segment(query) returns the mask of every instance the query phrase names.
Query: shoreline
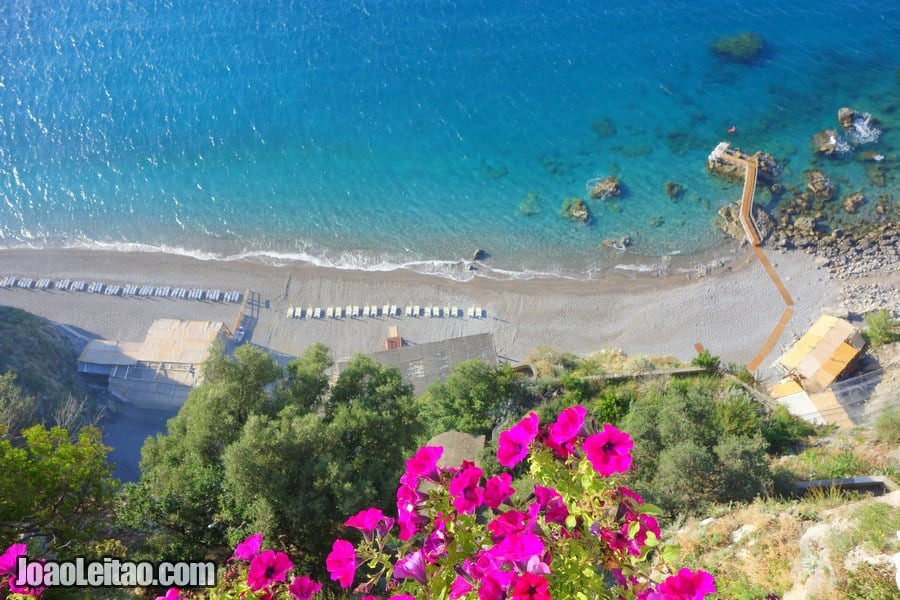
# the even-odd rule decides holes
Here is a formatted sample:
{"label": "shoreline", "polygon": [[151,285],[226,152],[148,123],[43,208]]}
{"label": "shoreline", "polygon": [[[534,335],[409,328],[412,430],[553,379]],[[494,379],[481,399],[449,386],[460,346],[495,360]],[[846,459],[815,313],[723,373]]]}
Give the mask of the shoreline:
{"label": "shoreline", "polygon": [[[78,279],[116,284],[128,283],[256,292],[261,302],[260,312],[248,329],[248,342],[264,347],[282,364],[318,340],[330,348],[335,359],[382,349],[390,325],[396,325],[404,339],[413,344],[478,333],[492,332],[499,357],[514,362],[524,361],[535,347],[545,345],[582,355],[613,347],[629,353],[671,354],[686,362],[694,355],[693,342],[699,342],[727,362],[747,363],[758,351],[783,309],[780,296],[750,252],[743,250],[722,266],[709,270],[709,275],[670,273],[665,276],[614,272],[594,280],[541,279],[497,280],[479,277],[463,283],[408,271],[375,272],[343,270],[299,264],[275,266],[249,261],[204,261],[171,254],[42,249],[38,250],[0,250],[0,275]],[[231,327],[240,304],[118,296],[49,290],[0,289],[0,303],[20,308],[85,332],[86,336],[139,342],[156,318],[219,320]],[[770,259],[796,299],[796,314],[763,366],[764,368],[837,297],[837,285],[805,253],[769,251]],[[458,306],[464,313],[470,305],[486,309],[486,318],[377,317],[307,320],[286,318],[287,308],[368,305]]]}
{"label": "shoreline", "polygon": [[190,249],[181,247],[128,242],[108,243],[95,241],[54,245],[39,245],[19,244],[11,246],[0,246],[0,252],[35,251],[68,252],[103,252],[133,254],[159,254],[212,263],[248,262],[273,267],[304,266],[342,271],[356,271],[374,273],[410,272],[461,282],[482,278],[500,281],[515,280],[554,280],[589,281],[616,275],[665,277],[674,274],[708,274],[710,270],[723,266],[739,251],[740,245],[725,235],[718,243],[699,251],[687,253],[640,254],[630,250],[622,251],[598,246],[595,262],[589,268],[579,269],[569,265],[555,265],[546,269],[515,269],[497,265],[497,260],[488,253],[485,259],[464,258],[404,259],[391,255],[340,254],[340,261],[326,255],[317,256],[303,252],[283,252],[275,250],[245,250],[228,253]]}

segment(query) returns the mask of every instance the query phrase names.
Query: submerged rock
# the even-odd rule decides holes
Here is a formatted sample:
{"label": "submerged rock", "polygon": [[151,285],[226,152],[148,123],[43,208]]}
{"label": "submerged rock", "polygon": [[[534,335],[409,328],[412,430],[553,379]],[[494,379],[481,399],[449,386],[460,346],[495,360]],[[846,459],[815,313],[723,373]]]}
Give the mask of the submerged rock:
{"label": "submerged rock", "polygon": [[862,191],[858,191],[845,196],[842,200],[842,204],[845,211],[849,213],[855,213],[864,202],[866,200]]}
{"label": "submerged rock", "polygon": [[529,192],[523,198],[518,207],[519,213],[525,216],[533,216],[539,214],[541,210],[539,198],[537,192]]}
{"label": "submerged rock", "polygon": [[744,63],[749,63],[754,61],[762,55],[764,48],[764,43],[762,38],[758,34],[751,32],[746,32],[735,35],[725,36],[721,36],[715,39],[712,44],[711,49],[713,53],[720,57],[733,62]]}
{"label": "submerged rock", "polygon": [[670,181],[665,183],[665,190],[668,197],[674,200],[680,198],[684,193],[684,188],[680,183]]}
{"label": "submerged rock", "polygon": [[481,261],[487,259],[489,255],[486,250],[479,248],[474,251],[472,261]]}
{"label": "submerged rock", "polygon": [[807,179],[807,189],[815,199],[825,201],[832,200],[836,192],[834,185],[826,173],[817,169],[813,169],[805,172]]}
{"label": "submerged rock", "polygon": [[577,222],[586,223],[590,221],[591,215],[588,207],[582,198],[576,197],[569,197],[564,200],[561,210],[561,215],[566,218]]}
{"label": "submerged rock", "polygon": [[608,176],[595,181],[591,182],[590,196],[595,199],[599,199],[601,200],[612,197],[618,197],[621,193],[621,187],[620,182],[616,176]]}
{"label": "submerged rock", "polygon": [[617,132],[615,123],[610,119],[606,117],[601,117],[594,121],[591,126],[597,136],[604,139],[615,136]]}

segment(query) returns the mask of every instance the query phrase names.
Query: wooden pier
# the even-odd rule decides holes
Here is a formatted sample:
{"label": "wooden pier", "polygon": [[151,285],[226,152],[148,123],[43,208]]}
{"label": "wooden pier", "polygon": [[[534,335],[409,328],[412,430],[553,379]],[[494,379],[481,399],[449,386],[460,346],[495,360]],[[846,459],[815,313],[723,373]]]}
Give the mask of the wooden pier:
{"label": "wooden pier", "polygon": [[794,313],[794,301],[773,267],[759,246],[762,242],[756,222],[753,218],[752,213],[758,170],[758,159],[754,156],[748,156],[733,148],[726,142],[720,142],[710,155],[710,160],[724,161],[744,166],[745,174],[740,209],[740,219],[746,238],[758,260],[780,293],[786,307],[780,319],[760,350],[747,366],[751,372],[756,371],[771,352]]}

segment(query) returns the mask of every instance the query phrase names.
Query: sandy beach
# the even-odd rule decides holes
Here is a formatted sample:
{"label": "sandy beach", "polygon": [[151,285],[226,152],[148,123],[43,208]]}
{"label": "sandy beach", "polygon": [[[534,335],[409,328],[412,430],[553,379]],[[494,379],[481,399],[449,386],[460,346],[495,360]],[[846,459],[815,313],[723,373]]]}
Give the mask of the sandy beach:
{"label": "sandy beach", "polygon": [[[338,359],[360,352],[381,351],[390,326],[395,324],[407,343],[414,344],[491,331],[499,356],[514,362],[523,361],[535,346],[546,345],[583,355],[605,348],[617,348],[629,353],[670,354],[689,361],[696,341],[727,361],[747,363],[760,348],[784,310],[781,298],[763,269],[748,250],[738,250],[724,268],[703,277],[676,272],[665,276],[616,274],[589,281],[550,279],[500,281],[480,277],[464,283],[406,271],[368,272],[320,268],[302,264],[275,266],[246,261],[204,261],[176,255],[109,251],[103,250],[0,250],[0,275],[80,279],[115,284],[143,284],[226,290],[251,290],[259,301],[258,308],[246,311],[247,339],[284,362],[315,341],[324,342]],[[82,331],[85,336],[139,342],[152,322],[159,318],[218,320],[232,326],[238,316],[239,305],[201,301],[129,297],[51,290],[0,289],[0,304],[18,307]],[[796,313],[763,366],[768,366],[785,346],[817,318],[822,307],[835,303],[837,287],[806,253],[774,251],[767,254],[796,302]],[[303,320],[286,318],[290,306],[319,307],[362,305],[458,306],[464,318],[392,317]],[[487,317],[477,320],[464,315],[469,306],[481,306]]]}

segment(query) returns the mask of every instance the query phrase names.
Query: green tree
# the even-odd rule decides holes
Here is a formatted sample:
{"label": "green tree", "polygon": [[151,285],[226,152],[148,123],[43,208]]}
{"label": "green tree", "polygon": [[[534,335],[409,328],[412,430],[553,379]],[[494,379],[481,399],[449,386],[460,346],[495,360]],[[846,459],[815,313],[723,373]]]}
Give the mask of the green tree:
{"label": "green tree", "polygon": [[304,411],[312,411],[317,410],[323,406],[329,390],[329,380],[327,372],[334,364],[329,354],[328,348],[320,343],[316,343],[306,349],[304,353],[286,366],[284,376],[279,386],[278,397],[281,406],[292,404]]}
{"label": "green tree", "polygon": [[427,421],[429,434],[434,435],[447,431],[457,431],[478,435],[490,435],[494,427],[509,417],[517,414],[516,406],[525,393],[509,365],[499,366],[489,365],[478,359],[471,359],[455,365],[446,379],[431,385],[422,397],[423,413]]}
{"label": "green tree", "polygon": [[648,490],[651,496],[672,512],[693,512],[700,509],[714,498],[717,490],[716,479],[717,466],[713,455],[705,448],[691,441],[682,441],[666,448],[660,453],[658,466]]}
{"label": "green tree", "polygon": [[718,377],[706,376],[670,381],[663,390],[649,393],[634,402],[622,425],[635,442],[633,453],[635,468],[631,476],[634,486],[671,513],[701,511],[708,503],[718,501],[749,500],[768,491],[771,480],[765,454],[766,443],[762,437],[761,409],[753,404],[742,390]]}
{"label": "green tree", "polygon": [[27,539],[39,538],[50,549],[66,546],[70,554],[86,553],[90,541],[104,525],[119,484],[112,476],[113,467],[107,460],[109,449],[103,445],[101,431],[92,427],[82,428],[73,439],[67,430],[57,427],[48,429],[39,424],[22,430],[23,446],[17,447],[9,440],[0,440],[0,469],[4,482],[0,487],[0,546],[5,547],[20,535]]}
{"label": "green tree", "polygon": [[140,482],[127,486],[120,515],[124,523],[145,530],[149,546],[157,555],[223,558],[243,536],[259,530],[306,565],[319,567],[345,515],[374,504],[388,511],[399,474],[422,429],[410,385],[403,382],[398,371],[356,355],[329,392],[326,371],[332,363],[326,347],[316,344],[282,371],[258,350],[243,346],[232,360],[219,355],[212,357],[206,381],[193,391],[178,415],[168,422],[168,433],[147,441],[143,449]]}

